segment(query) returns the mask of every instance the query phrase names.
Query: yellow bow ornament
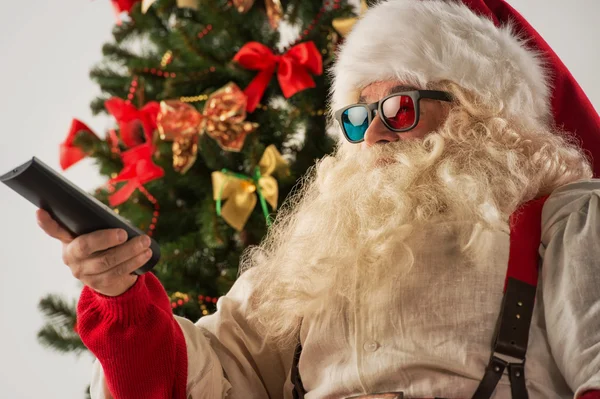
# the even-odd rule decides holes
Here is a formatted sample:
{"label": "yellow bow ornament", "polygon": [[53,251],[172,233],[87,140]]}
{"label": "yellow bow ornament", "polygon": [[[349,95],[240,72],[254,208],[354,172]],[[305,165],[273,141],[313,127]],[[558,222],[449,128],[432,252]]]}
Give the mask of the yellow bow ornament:
{"label": "yellow bow ornament", "polygon": [[[265,0],[265,7],[270,25],[274,29],[278,29],[281,20],[283,16],[283,9],[280,0]],[[256,0],[233,0],[233,4],[237,11],[241,13],[247,13],[253,5]]]}
{"label": "yellow bow ornament", "polygon": [[[177,7],[182,8],[191,8],[197,10],[198,8],[198,0],[177,0],[176,3],[177,3]],[[146,13],[147,11],[157,0],[142,0],[142,4],[141,7],[142,13]]]}
{"label": "yellow bow ornament", "polygon": [[[336,18],[332,21],[332,25],[337,32],[343,37],[346,37],[350,32],[360,17],[340,18]],[[366,0],[361,0],[360,5],[360,15],[364,14],[367,11],[368,7]]]}
{"label": "yellow bow ornament", "polygon": [[[274,145],[270,145],[265,151],[252,177],[232,172],[225,169],[212,173],[213,196],[217,207],[217,213],[231,226],[238,231],[242,230],[256,205],[258,197],[261,203],[262,210],[268,225],[270,225],[270,217],[266,204],[268,203],[273,209],[277,209],[278,199],[278,181],[271,175],[289,175],[289,166]],[[225,204],[221,206],[222,200],[226,200]]]}

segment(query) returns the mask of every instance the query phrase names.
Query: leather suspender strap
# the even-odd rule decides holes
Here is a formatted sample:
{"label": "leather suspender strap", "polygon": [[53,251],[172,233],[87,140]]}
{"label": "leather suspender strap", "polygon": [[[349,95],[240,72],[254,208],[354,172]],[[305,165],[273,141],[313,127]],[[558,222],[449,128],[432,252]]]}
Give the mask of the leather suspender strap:
{"label": "leather suspender strap", "polygon": [[[506,368],[508,368],[509,378],[511,385],[511,394],[513,399],[528,399],[528,394],[525,383],[524,367],[528,342],[530,325],[533,313],[538,277],[538,250],[541,237],[541,212],[547,197],[543,197],[524,204],[510,217],[510,246],[509,259],[504,290],[504,295],[492,345],[492,353],[483,378],[471,399],[490,399]],[[497,354],[508,356],[518,359],[520,363],[508,362],[500,358]]]}
{"label": "leather suspender strap", "polygon": [[306,392],[304,388],[300,377],[299,370],[299,360],[302,350],[302,346],[298,338],[298,343],[295,350],[294,354],[293,361],[290,378],[293,385],[293,399],[304,399],[305,394]]}
{"label": "leather suspender strap", "polygon": [[475,393],[471,399],[485,399],[490,398],[503,374],[504,371],[508,365],[508,362],[494,356],[493,355],[487,367],[483,378]]}
{"label": "leather suspender strap", "polygon": [[524,364],[513,364],[515,363],[509,365],[509,378],[511,385],[511,394],[512,398],[519,398],[528,399],[528,394],[525,382],[524,368]]}
{"label": "leather suspender strap", "polygon": [[492,348],[498,353],[516,358],[524,361],[528,345],[529,331],[535,301],[536,287],[512,278],[510,278],[503,299],[494,338],[492,342]]}

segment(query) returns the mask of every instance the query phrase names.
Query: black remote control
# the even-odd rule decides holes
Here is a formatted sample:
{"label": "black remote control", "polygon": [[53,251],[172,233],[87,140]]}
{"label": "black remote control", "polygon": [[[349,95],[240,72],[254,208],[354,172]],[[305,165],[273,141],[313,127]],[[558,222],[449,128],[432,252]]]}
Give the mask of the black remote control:
{"label": "black remote control", "polygon": [[[144,235],[144,232],[133,226],[127,221],[101,202],[72,183],[34,156],[31,160],[15,168],[0,178],[2,182],[36,206],[47,211],[50,215],[75,236],[84,234],[103,229],[121,228],[127,232],[129,240],[137,236]],[[160,259],[160,249],[158,243],[152,238],[150,248],[152,252],[152,256],[145,265],[135,270],[135,274],[140,275],[152,269]]]}

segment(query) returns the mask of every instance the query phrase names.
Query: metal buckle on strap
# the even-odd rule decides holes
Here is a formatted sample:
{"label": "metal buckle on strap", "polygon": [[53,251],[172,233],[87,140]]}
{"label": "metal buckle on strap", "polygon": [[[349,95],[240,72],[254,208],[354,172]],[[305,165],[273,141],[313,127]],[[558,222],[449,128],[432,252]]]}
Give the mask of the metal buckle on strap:
{"label": "metal buckle on strap", "polygon": [[507,286],[503,301],[494,336],[492,353],[484,375],[472,399],[487,399],[491,398],[504,372],[508,367],[508,373],[511,384],[512,399],[528,399],[527,389],[525,385],[524,368],[529,335],[529,330],[533,312],[536,287],[510,277],[507,281]]}
{"label": "metal buckle on strap", "polygon": [[524,365],[525,361],[525,359],[523,358],[519,358],[508,355],[505,354],[497,351],[493,351],[490,357],[489,364],[491,363],[493,358],[496,358],[501,360],[505,362],[507,367],[512,364],[517,365]]}

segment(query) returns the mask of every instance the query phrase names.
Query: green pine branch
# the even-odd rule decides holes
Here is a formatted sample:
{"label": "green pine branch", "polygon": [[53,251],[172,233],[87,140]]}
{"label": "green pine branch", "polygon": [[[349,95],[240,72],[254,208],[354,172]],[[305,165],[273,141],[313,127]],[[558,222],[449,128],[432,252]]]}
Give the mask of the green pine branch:
{"label": "green pine branch", "polygon": [[56,325],[59,325],[68,329],[73,330],[76,323],[76,303],[74,300],[68,301],[56,295],[50,294],[40,300],[38,308],[46,317],[51,322]]}
{"label": "green pine branch", "polygon": [[56,295],[50,294],[40,300],[38,307],[40,311],[44,314],[47,322],[38,332],[37,336],[39,341],[43,346],[51,348],[60,352],[74,352],[78,354],[87,350],[79,336],[75,331],[76,321],[76,300],[68,301]]}
{"label": "green pine branch", "polygon": [[87,351],[87,349],[77,334],[68,332],[65,329],[49,324],[41,329],[37,334],[38,340],[42,346],[64,353],[68,353],[73,352],[77,354]]}

